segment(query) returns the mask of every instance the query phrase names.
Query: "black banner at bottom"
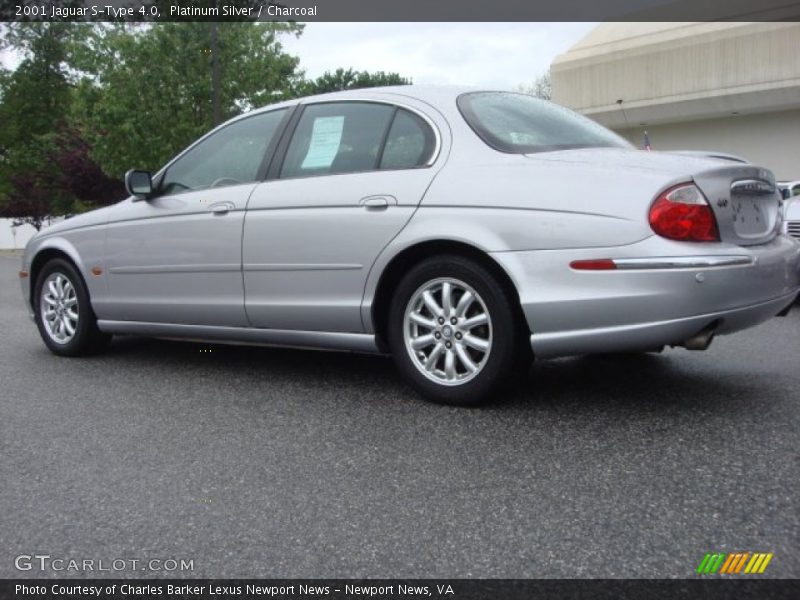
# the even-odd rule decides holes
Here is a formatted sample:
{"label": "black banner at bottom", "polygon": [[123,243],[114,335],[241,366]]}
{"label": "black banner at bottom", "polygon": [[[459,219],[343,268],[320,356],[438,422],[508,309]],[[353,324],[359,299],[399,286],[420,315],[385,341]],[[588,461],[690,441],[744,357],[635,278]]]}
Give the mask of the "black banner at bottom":
{"label": "black banner at bottom", "polygon": [[532,600],[540,599],[569,600],[629,599],[666,600],[696,599],[777,600],[800,599],[800,579],[737,579],[655,580],[585,580],[477,579],[406,580],[286,579],[217,580],[201,579],[142,580],[118,579],[0,580],[0,599],[31,600],[49,599],[74,600],[92,599],[113,600],[151,599],[158,600],[312,600],[319,598],[334,600],[409,600],[431,598],[437,600]]}

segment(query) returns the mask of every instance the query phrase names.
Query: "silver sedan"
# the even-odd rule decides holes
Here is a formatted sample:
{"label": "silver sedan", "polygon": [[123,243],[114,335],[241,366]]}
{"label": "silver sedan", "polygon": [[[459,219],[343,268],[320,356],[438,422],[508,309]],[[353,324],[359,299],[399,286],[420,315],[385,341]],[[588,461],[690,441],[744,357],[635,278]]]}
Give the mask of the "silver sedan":
{"label": "silver sedan", "polygon": [[231,120],[202,137],[155,174],[131,170],[125,177],[130,197],[118,204],[74,217],[42,231],[27,245],[20,274],[25,299],[46,345],[58,355],[82,355],[103,349],[112,335],[140,335],[392,354],[401,373],[425,396],[439,402],[469,406],[491,398],[535,357],[543,358],[586,353],[648,351],[669,345],[704,350],[714,337],[753,326],[788,309],[799,290],[800,243],[783,233],[778,191],[771,171],[730,158],[638,151],[610,131],[559,106],[516,93],[411,86],[335,93],[272,105]]}

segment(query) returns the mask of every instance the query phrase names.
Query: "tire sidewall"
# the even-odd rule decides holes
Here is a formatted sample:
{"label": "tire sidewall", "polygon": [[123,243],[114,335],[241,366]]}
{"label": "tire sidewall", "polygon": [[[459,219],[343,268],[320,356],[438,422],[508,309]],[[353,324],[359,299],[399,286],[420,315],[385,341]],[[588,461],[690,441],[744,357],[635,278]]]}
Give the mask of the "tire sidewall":
{"label": "tire sidewall", "polygon": [[[463,406],[475,406],[483,403],[499,394],[508,382],[510,373],[514,363],[514,353],[518,345],[512,305],[502,286],[488,270],[476,263],[458,256],[445,256],[425,260],[410,270],[397,287],[389,313],[388,332],[389,344],[396,366],[418,391],[431,400],[444,404]],[[413,363],[405,344],[404,333],[406,308],[413,294],[426,283],[439,278],[452,278],[462,281],[472,287],[482,299],[490,316],[492,325],[492,348],[486,363],[479,374],[469,381],[459,385],[446,385],[438,384],[425,377]]]}
{"label": "tire sidewall", "polygon": [[[71,263],[62,259],[53,259],[46,264],[38,275],[35,287],[34,304],[34,312],[36,325],[45,344],[53,353],[66,356],[75,356],[86,353],[90,345],[96,329],[96,319],[90,304],[88,292],[84,281],[80,274]],[[75,334],[70,341],[65,344],[60,344],[52,340],[46,329],[42,319],[41,310],[41,296],[44,283],[51,274],[59,273],[68,278],[75,290],[78,303],[78,325]]]}

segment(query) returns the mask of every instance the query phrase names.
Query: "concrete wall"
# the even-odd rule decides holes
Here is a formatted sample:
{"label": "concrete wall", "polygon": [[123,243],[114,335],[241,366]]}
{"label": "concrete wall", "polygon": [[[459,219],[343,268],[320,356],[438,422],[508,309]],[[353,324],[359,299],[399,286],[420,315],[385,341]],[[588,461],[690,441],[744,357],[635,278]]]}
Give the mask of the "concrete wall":
{"label": "concrete wall", "polygon": [[643,132],[647,129],[654,150],[711,150],[735,154],[774,171],[778,180],[800,180],[800,109],[782,112],[734,116],[722,118],[621,129],[616,130],[639,148],[643,147]]}
{"label": "concrete wall", "polygon": [[649,125],[739,114],[786,110],[800,108],[800,23],[605,23],[600,25],[566,53],[556,58],[551,67],[553,100],[613,128],[643,123]]}
{"label": "concrete wall", "polygon": [[[30,225],[25,225],[15,228],[11,228],[11,219],[0,219],[0,249],[4,249],[23,248],[28,241],[37,231]],[[16,238],[14,234],[16,232]]]}

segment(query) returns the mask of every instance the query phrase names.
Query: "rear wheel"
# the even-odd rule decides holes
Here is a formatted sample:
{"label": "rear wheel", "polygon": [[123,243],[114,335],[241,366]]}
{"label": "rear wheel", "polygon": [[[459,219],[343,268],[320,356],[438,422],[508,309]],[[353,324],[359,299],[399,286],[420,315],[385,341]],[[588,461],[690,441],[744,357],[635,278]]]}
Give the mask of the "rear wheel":
{"label": "rear wheel", "polygon": [[94,353],[105,348],[111,336],[102,333],[97,327],[97,320],[91,307],[88,292],[83,279],[71,263],[63,259],[54,259],[45,264],[38,276],[35,288],[35,320],[43,341],[52,352],[59,355],[76,356]]}
{"label": "rear wheel", "polygon": [[410,270],[396,289],[389,316],[389,345],[398,368],[417,390],[433,401],[452,405],[471,406],[487,401],[499,393],[511,379],[516,366],[520,365],[519,346],[520,332],[515,321],[514,303],[495,276],[480,264],[459,256],[441,256],[425,260]]}

